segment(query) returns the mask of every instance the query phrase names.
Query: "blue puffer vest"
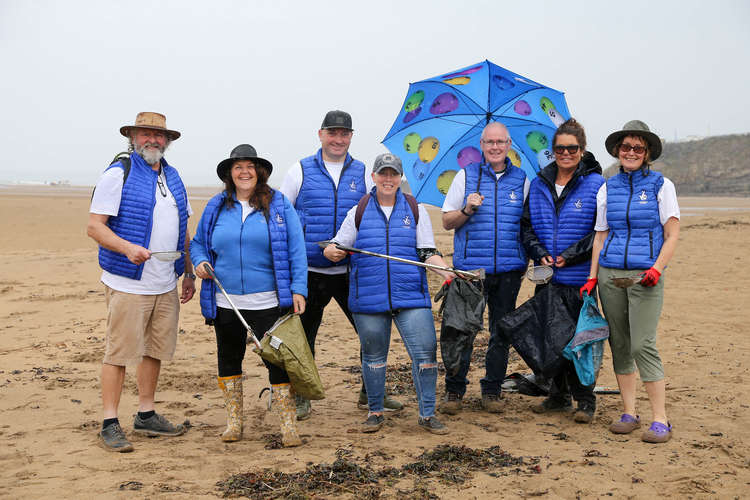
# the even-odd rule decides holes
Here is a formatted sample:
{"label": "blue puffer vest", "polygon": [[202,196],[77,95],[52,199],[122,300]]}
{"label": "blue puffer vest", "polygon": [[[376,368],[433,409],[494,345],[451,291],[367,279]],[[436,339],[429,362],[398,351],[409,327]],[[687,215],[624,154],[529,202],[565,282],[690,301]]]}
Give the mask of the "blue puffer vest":
{"label": "blue puffer vest", "polygon": [[520,240],[520,221],[523,211],[525,174],[521,169],[514,166],[506,158],[506,173],[498,180],[490,164],[470,165],[465,168],[466,182],[465,186],[464,205],[469,194],[479,192],[485,197],[477,212],[455,231],[453,264],[457,269],[466,270],[482,268],[489,274],[493,274],[526,268],[527,264],[526,254]]}
{"label": "blue puffer vest", "polygon": [[[284,220],[284,202],[282,193],[274,190],[267,219],[276,286],[280,308],[292,307],[291,272],[287,241],[287,226]],[[204,243],[204,249],[210,263],[213,268],[216,262],[216,255],[211,248],[211,244],[214,227],[221,211],[225,208],[226,198],[227,193],[223,192],[214,196],[207,204],[204,213],[207,223],[202,227],[203,231],[201,238]],[[201,280],[200,303],[202,313],[205,318],[211,320],[216,316],[216,297],[217,288],[213,280]]]}
{"label": "blue puffer vest", "polygon": [[[153,219],[153,211],[155,204],[155,195],[158,172],[153,170],[137,153],[130,154],[131,168],[123,186],[118,215],[109,218],[107,224],[116,235],[132,243],[148,248],[150,241]],[[176,169],[170,166],[162,158],[161,163],[167,185],[177,204],[179,216],[179,235],[176,250],[184,250],[188,216],[187,209],[187,196],[185,188]],[[125,255],[99,246],[99,264],[102,269],[116,275],[132,279],[141,280],[144,264],[138,265],[131,263]],[[174,270],[178,277],[183,274],[185,265],[184,256],[175,261]],[[106,168],[123,168],[122,163],[118,162]]]}
{"label": "blue puffer vest", "polygon": [[[353,254],[351,259],[349,307],[352,312],[373,314],[409,308],[431,308],[430,298],[425,269],[416,266],[360,254]],[[396,199],[391,216],[387,220],[378,203],[373,188],[371,197],[365,209],[354,246],[361,249],[411,260],[418,260],[416,248],[416,225],[411,208],[399,188],[396,194]]]}
{"label": "blue puffer vest", "polygon": [[[535,234],[554,259],[570,246],[591,233],[594,229],[596,218],[596,195],[604,181],[603,177],[595,172],[572,179],[575,183],[567,194],[558,214],[550,187],[539,177],[532,180],[529,193],[529,207],[532,225]],[[578,264],[559,268],[553,267],[554,272],[552,282],[579,287],[586,282],[590,268],[590,261],[585,261]]]}
{"label": "blue puffer vest", "polygon": [[300,160],[303,174],[302,185],[295,202],[295,207],[298,213],[305,237],[308,265],[312,267],[328,267],[345,264],[347,260],[334,263],[324,257],[322,251],[317,242],[332,239],[338,231],[347,213],[366,193],[365,178],[365,165],[347,154],[337,188],[325,167],[321,149],[316,154]]}
{"label": "blue puffer vest", "polygon": [[642,168],[632,173],[621,172],[607,180],[607,221],[609,228],[609,234],[600,255],[600,265],[608,268],[627,269],[648,269],[654,264],[661,250],[663,242],[663,228],[661,224],[657,197],[664,181],[661,173],[651,171],[645,176]]}

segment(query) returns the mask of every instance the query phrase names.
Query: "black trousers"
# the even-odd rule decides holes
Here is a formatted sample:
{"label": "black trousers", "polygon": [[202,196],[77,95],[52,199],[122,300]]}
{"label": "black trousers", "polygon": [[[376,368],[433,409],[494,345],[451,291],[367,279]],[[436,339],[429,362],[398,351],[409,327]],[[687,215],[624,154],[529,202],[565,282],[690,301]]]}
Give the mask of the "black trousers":
{"label": "black trousers", "polygon": [[348,278],[348,273],[331,275],[313,272],[308,272],[308,296],[306,302],[305,312],[300,317],[309,346],[314,357],[316,337],[322,320],[324,309],[330,302],[332,298],[338,303],[357,334],[353,318],[348,306],[349,287]]}
{"label": "black trousers", "polygon": [[[510,341],[504,334],[498,325],[499,320],[506,314],[514,310],[524,271],[519,270],[487,275],[483,285],[484,295],[487,302],[490,339],[486,353],[486,376],[480,380],[481,394],[499,395],[501,391],[501,386],[504,380],[508,362]],[[474,346],[468,346],[461,356],[461,366],[458,372],[452,376],[447,373],[445,379],[446,391],[464,396],[469,382],[467,378]]]}
{"label": "black trousers", "polygon": [[[247,342],[247,331],[233,310],[217,307],[217,312],[214,324],[217,342],[218,376],[225,377],[242,374],[242,364],[245,355]],[[283,313],[278,307],[262,310],[240,310],[241,315],[259,338],[268,330]],[[269,373],[269,383],[274,384],[289,383],[289,377],[285,370],[264,360],[263,361]]]}

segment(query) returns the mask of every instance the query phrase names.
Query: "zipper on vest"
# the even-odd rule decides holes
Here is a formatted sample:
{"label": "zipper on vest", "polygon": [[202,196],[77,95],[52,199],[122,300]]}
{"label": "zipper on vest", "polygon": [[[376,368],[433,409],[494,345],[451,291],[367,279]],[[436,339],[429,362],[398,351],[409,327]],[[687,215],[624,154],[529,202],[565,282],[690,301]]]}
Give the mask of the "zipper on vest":
{"label": "zipper on vest", "polygon": [[359,298],[359,287],[358,274],[359,266],[357,266],[354,272],[355,290],[355,296],[358,300]]}
{"label": "zipper on vest", "polygon": [[606,256],[608,251],[608,249],[613,239],[614,235],[614,230],[611,230],[608,236],[606,245],[605,246],[603,256],[607,257]]}
{"label": "zipper on vest", "polygon": [[[333,230],[332,234],[334,237],[337,232],[338,199],[338,190],[341,185],[345,172],[349,166],[353,163],[353,157],[349,162],[344,164],[340,173],[338,185],[334,184],[332,179],[329,173],[328,175],[333,185],[334,196],[333,215]],[[328,173],[324,164],[323,169]]]}
{"label": "zipper on vest", "polygon": [[[497,189],[499,181],[495,174],[494,195],[494,228],[493,226],[494,240],[493,263],[494,273],[497,273],[497,248],[498,228],[497,224],[498,218],[498,207],[499,209]],[[481,171],[480,174],[481,177]]]}
{"label": "zipper on vest", "polygon": [[[386,260],[387,272],[388,295],[389,307],[392,312],[393,310],[391,291],[391,281],[390,264],[390,260]],[[386,218],[386,254],[390,255],[389,242],[389,218]],[[395,202],[394,204],[394,211],[395,209]]]}
{"label": "zipper on vest", "polygon": [[240,258],[240,272],[242,291],[243,295],[245,293],[244,282],[244,274],[242,270],[244,270],[242,245],[244,226],[245,221],[242,218],[242,208],[240,205],[240,210],[241,226],[239,246]]}
{"label": "zipper on vest", "polygon": [[653,231],[649,231],[649,239],[650,255],[650,259],[653,259]]}
{"label": "zipper on vest", "polygon": [[465,237],[464,256],[463,255],[465,261],[467,258],[467,253],[469,241],[469,233],[468,229],[465,233]]}
{"label": "zipper on vest", "polygon": [[[276,264],[274,257],[273,249],[272,245],[273,243],[269,219],[271,216],[269,207],[269,218],[266,219],[267,225],[268,234],[269,242],[269,250],[271,257],[273,273],[274,273],[275,290],[277,298],[279,304],[279,308],[281,308],[281,304],[279,287],[278,285],[279,283],[277,275]],[[291,263],[290,265],[290,275],[289,279],[290,289],[290,296],[292,296],[291,290]],[[292,297],[292,313],[294,308],[294,302]],[[244,227],[244,220],[243,225]]]}
{"label": "zipper on vest", "polygon": [[631,236],[631,230],[630,221],[629,217],[630,207],[632,203],[633,189],[633,177],[631,173],[628,177],[629,179],[629,196],[626,211],[626,216],[627,234],[624,251],[623,261],[624,269],[628,269],[627,261],[628,255],[628,249]]}

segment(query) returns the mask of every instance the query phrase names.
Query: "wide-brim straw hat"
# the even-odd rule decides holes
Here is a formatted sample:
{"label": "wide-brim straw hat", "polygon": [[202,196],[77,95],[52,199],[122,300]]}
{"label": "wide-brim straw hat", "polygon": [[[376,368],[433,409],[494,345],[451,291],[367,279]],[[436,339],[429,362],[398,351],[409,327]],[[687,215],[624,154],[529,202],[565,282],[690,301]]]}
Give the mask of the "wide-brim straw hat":
{"label": "wide-brim straw hat", "polygon": [[158,130],[163,132],[173,141],[177,139],[181,136],[181,133],[177,131],[168,129],[166,126],[166,119],[164,115],[156,112],[140,112],[137,115],[134,125],[126,125],[120,128],[120,133],[126,137],[130,137],[131,130],[135,128]]}
{"label": "wide-brim straw hat", "polygon": [[272,171],[273,167],[270,161],[258,156],[254,147],[248,144],[240,144],[232,150],[229,157],[218,164],[216,169],[218,177],[224,182],[227,173],[235,161],[242,160],[248,160],[253,161],[254,164],[262,166],[269,170],[269,176]]}
{"label": "wide-brim straw hat", "polygon": [[650,160],[655,160],[662,154],[662,144],[660,139],[655,133],[651,132],[647,124],[639,120],[631,120],[624,125],[622,129],[611,133],[605,140],[605,146],[610,155],[617,158],[619,153],[613,149],[622,138],[628,136],[636,136],[643,137],[648,144]]}

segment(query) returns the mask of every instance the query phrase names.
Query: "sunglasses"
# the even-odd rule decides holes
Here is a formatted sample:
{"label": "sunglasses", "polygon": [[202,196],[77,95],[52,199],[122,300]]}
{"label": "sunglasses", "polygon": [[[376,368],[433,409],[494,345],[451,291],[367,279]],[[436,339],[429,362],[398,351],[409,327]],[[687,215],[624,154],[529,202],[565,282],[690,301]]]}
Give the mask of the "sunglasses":
{"label": "sunglasses", "polygon": [[578,145],[557,145],[553,147],[553,149],[555,154],[563,154],[566,150],[570,155],[577,153],[581,147]]}
{"label": "sunglasses", "polygon": [[641,154],[645,152],[646,148],[644,146],[627,144],[624,143],[619,146],[619,151],[622,153],[627,153],[632,150],[633,152],[637,154]]}

